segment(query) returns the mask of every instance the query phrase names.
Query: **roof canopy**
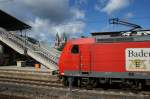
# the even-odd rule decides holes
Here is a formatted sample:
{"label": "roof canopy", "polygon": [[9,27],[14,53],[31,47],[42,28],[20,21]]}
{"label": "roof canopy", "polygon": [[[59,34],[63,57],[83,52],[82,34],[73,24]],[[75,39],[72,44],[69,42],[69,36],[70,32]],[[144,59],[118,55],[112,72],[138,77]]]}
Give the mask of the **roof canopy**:
{"label": "roof canopy", "polygon": [[7,30],[7,31],[11,31],[22,30],[31,28],[32,27],[28,25],[19,20],[8,14],[1,10],[0,11],[0,27],[1,27]]}

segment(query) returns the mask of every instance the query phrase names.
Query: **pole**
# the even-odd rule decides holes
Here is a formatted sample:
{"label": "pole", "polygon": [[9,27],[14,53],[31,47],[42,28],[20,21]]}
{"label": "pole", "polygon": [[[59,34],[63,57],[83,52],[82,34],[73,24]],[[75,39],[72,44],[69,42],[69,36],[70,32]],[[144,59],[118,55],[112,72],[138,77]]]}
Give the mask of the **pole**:
{"label": "pole", "polygon": [[70,96],[72,93],[72,87],[73,77],[71,75],[69,78],[69,90]]}

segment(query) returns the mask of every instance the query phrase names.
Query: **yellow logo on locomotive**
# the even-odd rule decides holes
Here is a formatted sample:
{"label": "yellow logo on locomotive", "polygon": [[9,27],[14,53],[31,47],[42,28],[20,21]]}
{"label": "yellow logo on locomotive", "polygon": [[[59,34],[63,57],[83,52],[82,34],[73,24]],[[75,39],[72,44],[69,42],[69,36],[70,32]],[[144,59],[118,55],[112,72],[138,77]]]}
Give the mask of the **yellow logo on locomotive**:
{"label": "yellow logo on locomotive", "polygon": [[130,63],[129,68],[130,69],[147,69],[145,64],[145,60],[135,59],[133,60],[129,60]]}

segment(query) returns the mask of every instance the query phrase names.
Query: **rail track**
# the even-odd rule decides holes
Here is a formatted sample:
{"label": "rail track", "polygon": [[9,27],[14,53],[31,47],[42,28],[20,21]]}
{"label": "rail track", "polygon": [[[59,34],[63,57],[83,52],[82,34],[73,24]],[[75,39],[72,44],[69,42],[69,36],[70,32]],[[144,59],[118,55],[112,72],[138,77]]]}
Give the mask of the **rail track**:
{"label": "rail track", "polygon": [[26,85],[35,86],[40,87],[38,86],[49,87],[58,87],[59,88],[64,86],[58,81],[48,81],[38,80],[24,79],[15,78],[5,77],[0,77],[0,82],[5,83],[10,83],[14,84],[12,83],[17,84]]}
{"label": "rail track", "polygon": [[0,77],[3,77],[1,78],[6,77],[11,78],[26,79],[35,80],[50,81],[56,81],[58,79],[57,76],[51,75],[51,72],[49,71],[37,71],[33,70],[35,71],[28,69],[30,70],[26,70],[14,69],[0,69]]}
{"label": "rail track", "polygon": [[[5,77],[1,78],[0,76],[0,83],[6,83],[18,85],[29,86],[34,87],[32,86],[37,87],[51,88],[64,89],[68,89],[68,87],[63,86],[60,81],[43,81],[37,80],[25,79],[11,78],[7,77],[7,78]],[[83,88],[73,87],[72,92],[76,92],[74,91],[81,92],[90,93],[90,92],[94,93],[92,92],[96,93],[103,94],[109,95],[107,94],[114,95],[143,95],[150,96],[150,92],[148,91],[144,91],[136,92],[129,90],[112,89],[109,89],[105,90],[101,88],[96,88],[89,90],[88,88],[88,90],[85,88]]]}
{"label": "rail track", "polygon": [[[18,70],[20,71],[14,70],[1,70],[0,68],[0,84],[5,84],[18,85],[34,87],[39,88],[52,88],[68,90],[69,88],[70,87],[66,87],[62,85],[61,81],[58,80],[57,76],[51,75],[50,76],[49,72],[41,72],[37,71],[39,72],[28,71],[24,71]],[[109,94],[113,95],[117,94],[115,95],[137,95],[137,94],[139,95],[150,96],[150,91],[147,91],[133,92],[129,90],[125,90],[114,88],[109,89],[105,90],[101,88],[94,88],[90,90],[88,88],[88,91],[85,87],[81,88],[76,87],[72,87],[72,92],[77,92],[86,94],[93,93],[101,94],[105,94],[109,95]]]}
{"label": "rail track", "polygon": [[31,85],[38,86],[42,86],[57,87],[63,87],[59,80],[58,80],[57,76],[51,75],[50,72],[46,71],[47,72],[43,71],[38,71],[22,70],[6,69],[0,69],[0,82],[7,83],[11,83],[28,85],[33,86]]}
{"label": "rail track", "polygon": [[[17,85],[26,86],[38,88],[47,88],[49,89],[54,88],[58,90],[61,89],[62,91],[62,89],[66,91],[67,89],[69,92],[69,88],[68,87],[64,87],[60,82],[61,81],[45,81],[35,80],[25,79],[11,78],[5,77],[1,78],[0,76],[0,85],[1,83],[10,84]],[[73,87],[72,89],[72,93],[76,93],[77,94],[81,93],[85,95],[88,94],[102,94],[108,96],[106,95],[126,96],[137,96],[135,95],[144,96],[150,96],[150,92],[148,91],[143,91],[136,93],[135,93],[131,91],[122,90],[118,89],[111,89],[105,90],[101,88],[95,88],[91,90],[87,90],[86,88],[81,88]]]}
{"label": "rail track", "polygon": [[30,73],[34,74],[32,73],[37,74],[46,74],[51,75],[51,71],[49,70],[42,70],[44,71],[38,70],[33,70],[29,68],[25,69],[18,68],[12,69],[14,68],[0,68],[0,74],[2,72],[3,73],[7,72],[7,73],[11,72],[9,73]]}

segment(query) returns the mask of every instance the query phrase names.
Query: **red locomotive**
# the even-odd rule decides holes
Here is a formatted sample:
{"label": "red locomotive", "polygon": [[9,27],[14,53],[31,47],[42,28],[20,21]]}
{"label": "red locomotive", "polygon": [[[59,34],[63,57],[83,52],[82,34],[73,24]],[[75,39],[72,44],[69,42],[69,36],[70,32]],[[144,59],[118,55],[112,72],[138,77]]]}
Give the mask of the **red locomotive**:
{"label": "red locomotive", "polygon": [[80,86],[84,83],[84,84],[89,85],[94,87],[100,84],[109,84],[118,83],[124,85],[133,86],[137,88],[142,88],[143,85],[145,85],[149,84],[150,76],[150,36],[146,35],[148,36],[133,36],[123,37],[99,38],[87,38],[73,39],[68,41],[65,46],[62,52],[61,56],[59,60],[59,71],[60,75],[63,79],[64,86],[68,84],[68,77],[73,77],[73,84]]}

